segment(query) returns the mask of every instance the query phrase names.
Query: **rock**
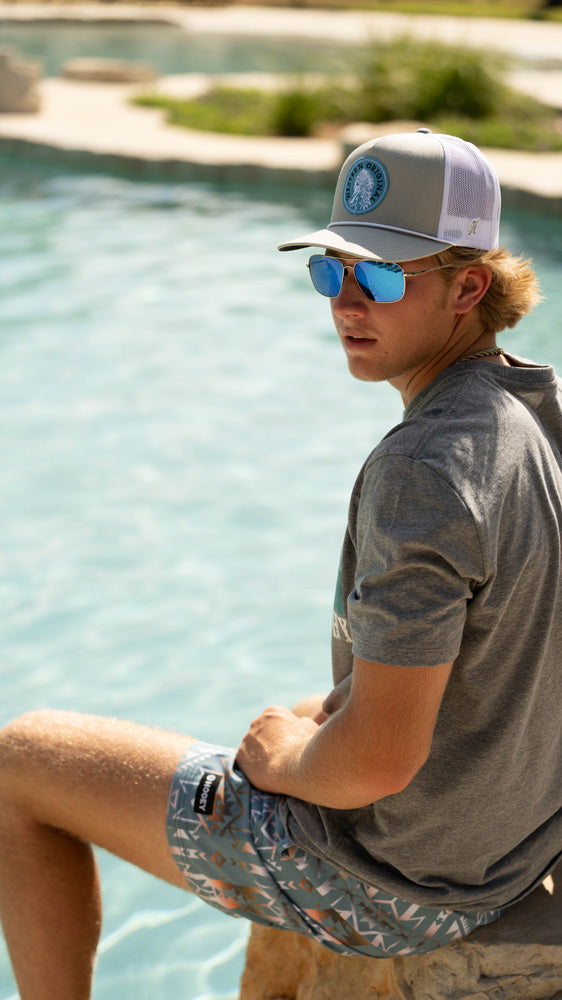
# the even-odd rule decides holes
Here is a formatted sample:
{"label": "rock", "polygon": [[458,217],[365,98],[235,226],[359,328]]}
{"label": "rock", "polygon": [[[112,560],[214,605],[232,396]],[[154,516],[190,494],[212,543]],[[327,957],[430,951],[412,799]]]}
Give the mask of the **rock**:
{"label": "rock", "polygon": [[562,1000],[562,863],[546,883],[521,902],[510,908],[497,923],[476,931],[467,938],[425,955],[402,958],[374,959],[338,955],[308,938],[295,933],[256,925],[252,927],[241,984],[240,1000],[394,1000],[507,1000]]}
{"label": "rock", "polygon": [[151,67],[145,64],[106,58],[98,58],[78,57],[69,60],[62,66],[59,75],[68,79],[95,82],[122,83],[137,83],[152,82],[157,79],[157,74]]}
{"label": "rock", "polygon": [[41,67],[39,63],[23,59],[14,52],[8,49],[1,49],[0,54],[0,112],[37,112],[40,108],[40,99],[38,85],[41,74]]}

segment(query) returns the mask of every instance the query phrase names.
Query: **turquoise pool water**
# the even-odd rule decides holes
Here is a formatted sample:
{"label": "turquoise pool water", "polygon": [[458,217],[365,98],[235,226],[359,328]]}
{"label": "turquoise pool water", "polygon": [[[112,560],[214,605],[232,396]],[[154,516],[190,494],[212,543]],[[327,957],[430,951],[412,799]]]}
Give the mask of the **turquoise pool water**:
{"label": "turquoise pool water", "polygon": [[[2,408],[0,519],[2,526],[2,638],[0,723],[23,710],[46,705],[122,716],[236,745],[252,716],[269,702],[289,703],[328,684],[331,600],[350,487],[367,450],[401,416],[400,400],[388,387],[358,384],[350,378],[330,324],[328,304],[312,291],[301,254],[276,254],[275,244],[324,221],[332,200],[328,191],[315,196],[196,184],[143,183],[108,176],[57,172],[4,161],[0,165],[0,404]],[[235,1000],[244,957],[247,927],[102,854],[106,916],[94,997],[98,1000]],[[548,301],[500,343],[521,354],[562,367],[560,334],[562,241],[559,221],[506,211],[503,241],[534,256]],[[5,951],[0,947],[0,1000],[13,1000],[15,990]]]}
{"label": "turquoise pool water", "polygon": [[46,76],[56,75],[65,61],[78,56],[115,58],[147,63],[161,74],[198,72],[213,73],[248,72],[329,71],[331,67],[340,67],[351,51],[351,47],[322,41],[291,39],[289,43],[283,37],[261,37],[258,43],[252,38],[199,32],[195,35],[173,24],[144,22],[74,21],[51,19],[40,22],[3,20],[0,16],[0,45],[13,47],[26,57],[40,60]]}

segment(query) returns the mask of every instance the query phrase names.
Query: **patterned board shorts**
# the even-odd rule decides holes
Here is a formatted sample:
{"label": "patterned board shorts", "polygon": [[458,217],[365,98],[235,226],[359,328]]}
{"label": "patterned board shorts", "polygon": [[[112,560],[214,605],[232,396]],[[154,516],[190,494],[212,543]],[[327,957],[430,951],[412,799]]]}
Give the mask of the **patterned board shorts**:
{"label": "patterned board shorts", "polygon": [[255,789],[234,764],[235,750],[202,743],[192,744],[176,770],[170,792],[167,827],[170,849],[189,889],[205,901],[231,915],[267,925],[297,931],[342,954],[384,957],[420,954],[462,938],[476,928],[499,919],[500,910],[467,913],[414,905],[364,883],[295,845],[288,836],[278,813],[278,797]]}

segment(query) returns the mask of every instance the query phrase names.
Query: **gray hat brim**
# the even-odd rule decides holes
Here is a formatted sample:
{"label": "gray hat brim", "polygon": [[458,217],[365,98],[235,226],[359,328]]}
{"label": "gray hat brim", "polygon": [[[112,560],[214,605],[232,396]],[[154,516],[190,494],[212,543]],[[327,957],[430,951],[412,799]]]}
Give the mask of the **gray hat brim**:
{"label": "gray hat brim", "polygon": [[309,234],[297,239],[280,244],[277,249],[283,251],[302,249],[308,247],[318,247],[368,259],[396,262],[412,260],[435,254],[449,248],[452,243],[385,227],[341,224]]}

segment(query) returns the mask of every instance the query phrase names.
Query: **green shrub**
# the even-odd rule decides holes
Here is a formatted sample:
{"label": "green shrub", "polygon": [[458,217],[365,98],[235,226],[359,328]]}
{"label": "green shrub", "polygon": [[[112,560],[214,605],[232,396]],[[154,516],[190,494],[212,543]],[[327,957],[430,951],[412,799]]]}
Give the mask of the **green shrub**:
{"label": "green shrub", "polygon": [[157,107],[166,111],[168,121],[172,124],[190,128],[229,133],[253,135],[310,136],[320,122],[337,120],[343,122],[350,120],[349,113],[343,110],[337,92],[323,88],[313,89],[301,87],[272,92],[221,86],[212,88],[200,98],[182,100],[157,94],[147,94],[134,99],[134,103],[148,107]]}
{"label": "green shrub", "polygon": [[311,94],[305,91],[295,89],[277,95],[272,104],[271,127],[273,134],[296,137],[306,137],[312,133],[318,120],[318,111],[316,102]]}
{"label": "green shrub", "polygon": [[539,123],[506,118],[502,116],[494,116],[479,121],[454,116],[437,118],[432,124],[435,130],[456,135],[479,146],[525,150],[536,152],[562,151],[562,134]]}
{"label": "green shrub", "polygon": [[432,42],[418,42],[406,36],[384,45],[372,43],[358,67],[357,105],[354,113],[358,119],[375,123],[400,119],[424,122],[436,130],[455,134],[478,145],[535,150],[562,150],[562,134],[555,128],[555,113],[538,102],[510,89],[504,82],[501,72],[505,67],[503,58],[497,54]]}
{"label": "green shrub", "polygon": [[493,113],[497,100],[498,88],[502,89],[497,72],[493,70],[491,57],[471,49],[430,42],[418,42],[408,37],[403,37],[384,45],[375,43],[369,46],[358,67],[358,110],[362,119],[376,121],[400,119],[428,120],[438,112],[443,110],[473,118],[482,118]]}
{"label": "green shrub", "polygon": [[154,94],[138,99],[138,103],[165,108],[172,123],[192,128],[251,135],[309,136],[327,122],[369,121],[375,123],[402,119],[423,122],[437,131],[449,132],[481,145],[532,150],[562,150],[562,134],[556,126],[556,115],[553,110],[508,88],[499,72],[504,68],[502,57],[490,53],[403,37],[386,44],[373,43],[358,52],[357,64],[351,82],[334,80],[323,87],[312,88],[301,82],[273,92],[217,86],[197,100],[181,101]]}

